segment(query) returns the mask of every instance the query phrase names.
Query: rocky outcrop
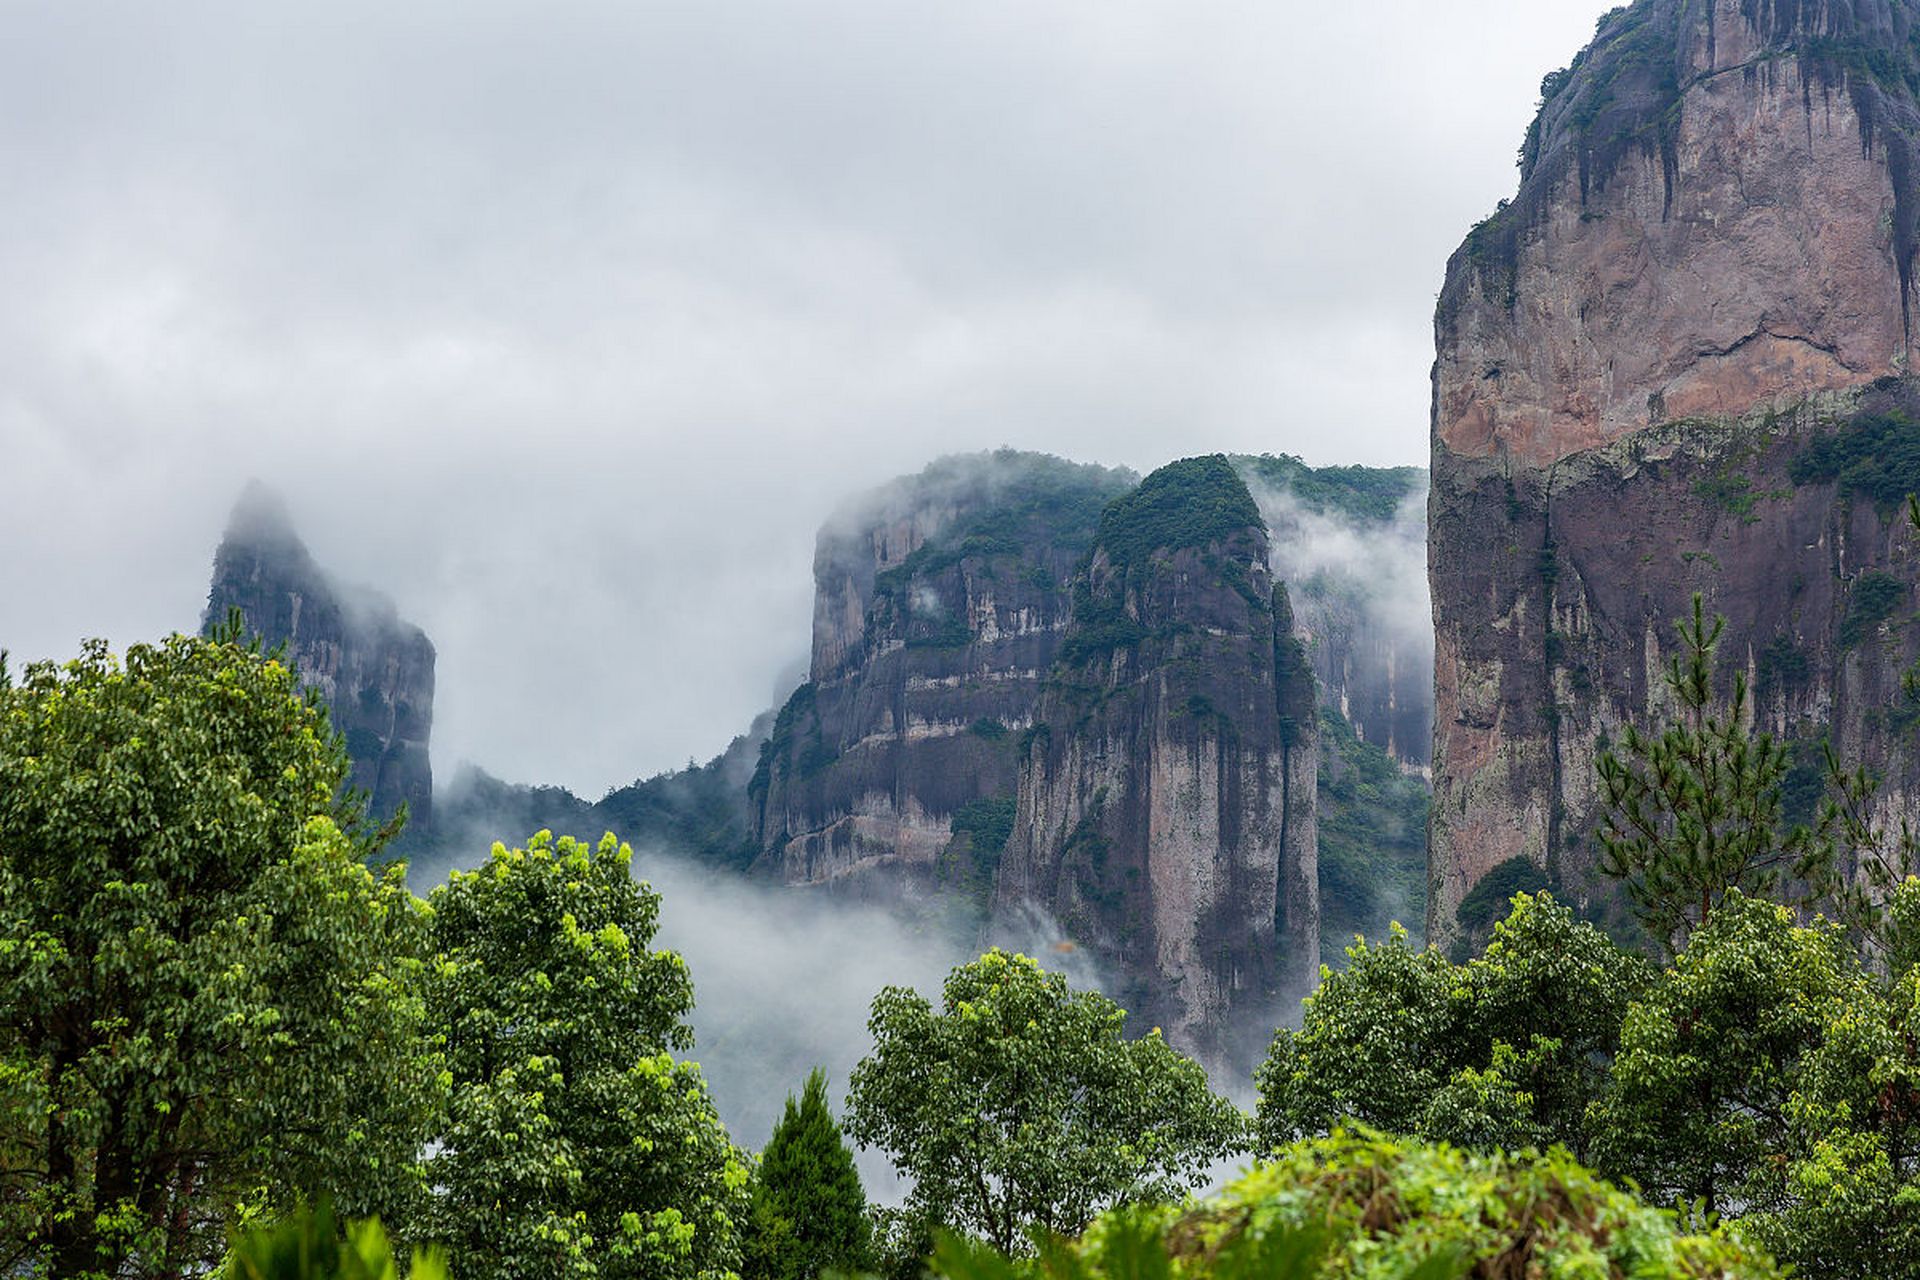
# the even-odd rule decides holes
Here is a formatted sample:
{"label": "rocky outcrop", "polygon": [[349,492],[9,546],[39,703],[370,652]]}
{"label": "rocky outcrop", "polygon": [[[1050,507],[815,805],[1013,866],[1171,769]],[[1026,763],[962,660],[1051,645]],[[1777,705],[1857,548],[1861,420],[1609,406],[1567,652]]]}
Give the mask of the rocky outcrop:
{"label": "rocky outcrop", "polygon": [[328,708],[333,727],[344,735],[351,762],[351,784],[368,793],[370,815],[384,821],[404,804],[410,814],[403,841],[416,846],[432,835],[433,785],[429,749],[433,705],[435,650],[423,631],[399,618],[392,602],[374,592],[339,585],[320,569],[294,531],[282,500],[255,481],[240,495],[216,554],[203,625],[221,626],[235,609],[268,647],[286,645],[286,657],[305,685],[317,691]]}
{"label": "rocky outcrop", "polygon": [[1274,579],[1288,583],[1297,624],[1306,641],[1323,705],[1346,721],[1360,740],[1378,746],[1410,773],[1428,775],[1432,746],[1433,636],[1426,570],[1426,472],[1421,468],[1310,467],[1288,454],[1233,459],[1261,511],[1269,536],[1269,567]]}
{"label": "rocky outcrop", "polygon": [[1910,537],[1885,497],[1905,480],[1870,470],[1905,447],[1913,262],[1920,205],[1915,13],[1911,0],[1644,0],[1608,15],[1573,67],[1546,78],[1517,197],[1474,231],[1450,262],[1438,309],[1430,537],[1435,630],[1435,795],[1430,853],[1429,937],[1446,940],[1463,897],[1493,869],[1525,861],[1568,893],[1594,899],[1595,742],[1652,710],[1672,628],[1696,590],[1730,620],[1721,658],[1752,673],[1769,723],[1793,734],[1833,733],[1842,752],[1893,776],[1890,807],[1913,807],[1897,674],[1912,650]]}
{"label": "rocky outcrop", "polygon": [[1267,532],[1245,487],[1226,458],[1173,463],[1106,510],[1089,564],[1076,582],[1073,623],[1022,749],[1016,818],[994,894],[1001,907],[1039,901],[1118,974],[1121,1003],[1206,1060],[1222,1064],[1252,1061],[1260,1046],[1232,1040],[1238,1027],[1266,1030],[1283,989],[1305,990],[1318,968],[1318,899],[1314,819],[1317,731],[1314,683],[1283,587],[1274,587],[1267,569]]}
{"label": "rocky outcrop", "polygon": [[[1135,482],[1132,474],[1003,450],[996,454],[946,459],[850,506],[822,531],[817,545],[814,638],[809,680],[780,711],[749,787],[763,872],[786,881],[887,898],[927,894],[947,881],[990,876],[998,848],[953,850],[954,817],[971,805],[1011,803],[1017,781],[1016,744],[1029,725],[1072,613],[1070,581],[1092,542],[1102,508]],[[949,853],[969,864],[979,855],[987,865],[942,865]]]}

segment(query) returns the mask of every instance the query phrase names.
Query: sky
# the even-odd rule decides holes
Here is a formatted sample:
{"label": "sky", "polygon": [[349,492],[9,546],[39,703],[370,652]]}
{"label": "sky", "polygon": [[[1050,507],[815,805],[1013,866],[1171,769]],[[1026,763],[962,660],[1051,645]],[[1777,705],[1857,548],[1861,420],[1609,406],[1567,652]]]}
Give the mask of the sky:
{"label": "sky", "polygon": [[946,453],[1009,445],[1142,470],[1203,451],[1291,452],[1313,463],[1423,464],[1427,450],[1432,306],[1450,250],[1518,182],[1513,161],[1544,73],[1572,59],[1606,0],[1377,0],[1369,5],[1215,0],[689,0],[132,3],[0,1],[0,643],[15,660],[71,657],[88,635],[122,645],[197,626],[226,510],[251,476],[278,487],[316,558],[341,578],[381,589],[437,643],[434,767],[444,781],[459,762],[588,794],[715,753],[800,677],[809,641],[813,531],[844,498]]}

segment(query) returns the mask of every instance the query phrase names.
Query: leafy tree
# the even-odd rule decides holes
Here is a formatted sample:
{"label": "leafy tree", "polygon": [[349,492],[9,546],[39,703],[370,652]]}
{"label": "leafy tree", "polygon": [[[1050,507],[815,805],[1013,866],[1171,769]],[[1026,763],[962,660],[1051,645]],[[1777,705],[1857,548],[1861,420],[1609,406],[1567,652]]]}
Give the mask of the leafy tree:
{"label": "leafy tree", "polygon": [[1597,763],[1605,802],[1599,833],[1602,872],[1622,881],[1643,927],[1672,951],[1732,892],[1767,898],[1783,891],[1783,875],[1806,885],[1826,885],[1830,867],[1826,847],[1781,829],[1781,788],[1789,768],[1787,748],[1769,735],[1750,731],[1745,674],[1735,673],[1731,701],[1720,705],[1713,688],[1714,652],[1725,625],[1723,616],[1707,620],[1701,595],[1694,595],[1691,619],[1676,625],[1682,647],[1663,676],[1679,716],[1652,737],[1629,724],[1619,750],[1605,749]]}
{"label": "leafy tree", "polygon": [[858,1272],[869,1265],[871,1228],[865,1197],[854,1162],[827,1104],[825,1073],[817,1069],[808,1076],[798,1104],[790,1094],[783,1115],[761,1156],[753,1188],[752,1223],[748,1241],[746,1274],[756,1280],[811,1280],[825,1272]]}
{"label": "leafy tree", "polygon": [[60,1276],[197,1274],[221,1258],[229,1226],[321,1185],[338,1188],[344,1208],[405,1217],[420,1187],[413,1161],[435,1101],[437,1067],[421,1033],[422,913],[395,870],[377,879],[361,861],[371,846],[341,796],[347,761],[321,709],[302,700],[287,666],[225,635],[132,646],[121,661],[95,640],[71,663],[29,665],[17,685],[0,676],[0,1274],[45,1268]]}
{"label": "leafy tree", "polygon": [[482,868],[455,876],[432,894],[434,943],[439,957],[429,1000],[436,1031],[445,1038],[451,1095],[448,1117],[427,1170],[437,1192],[429,1236],[450,1246],[454,1270],[465,1280],[493,1277],[718,1277],[737,1269],[748,1173],[712,1107],[696,1066],[675,1062],[668,1050],[689,1048],[692,989],[683,960],[672,951],[650,951],[660,898],[630,874],[631,851],[607,835],[597,849],[542,831],[521,850],[496,845]]}
{"label": "leafy tree", "polygon": [[1076,1241],[1047,1241],[1036,1263],[1021,1265],[984,1246],[949,1239],[935,1252],[934,1271],[946,1280],[1275,1280],[1452,1280],[1456,1277],[1637,1277],[1645,1280],[1761,1280],[1781,1274],[1762,1251],[1727,1230],[1688,1232],[1670,1214],[1647,1206],[1573,1161],[1565,1152],[1484,1155],[1346,1130],[1288,1147],[1221,1193],[1195,1206],[1125,1206],[1105,1213]]}
{"label": "leafy tree", "polygon": [[1231,1105],[1211,1093],[1200,1067],[1169,1048],[1156,1030],[1131,1042],[1121,1037],[1126,1012],[1097,992],[1077,992],[1029,958],[993,950],[948,975],[939,1011],[913,990],[889,986],[874,1000],[869,1025],[876,1047],[853,1071],[847,1129],[861,1145],[882,1147],[915,1183],[908,1207],[926,1221],[980,1233],[1003,1251],[1013,1251],[1029,1229],[1060,1233],[1079,1231],[1103,1204],[1179,1196],[1204,1182],[1208,1166],[1240,1146],[1244,1121]]}
{"label": "leafy tree", "polygon": [[1448,963],[1435,948],[1414,950],[1397,927],[1382,944],[1355,943],[1344,971],[1325,970],[1320,989],[1307,1001],[1300,1031],[1280,1030],[1256,1080],[1260,1097],[1256,1118],[1261,1149],[1272,1150],[1348,1123],[1486,1149],[1562,1143],[1578,1154],[1587,1149],[1586,1107],[1601,1093],[1630,999],[1648,980],[1647,966],[1544,894],[1515,896],[1484,955],[1461,966]]}
{"label": "leafy tree", "polygon": [[1635,1178],[1655,1199],[1702,1199],[1707,1209],[1775,1210],[1782,1204],[1781,1188],[1761,1175],[1794,1146],[1789,1107],[1805,1063],[1849,1007],[1868,1005],[1873,991],[1837,927],[1796,928],[1789,909],[1732,891],[1649,990],[1628,1010],[1607,1092],[1594,1106],[1596,1145],[1602,1169]]}

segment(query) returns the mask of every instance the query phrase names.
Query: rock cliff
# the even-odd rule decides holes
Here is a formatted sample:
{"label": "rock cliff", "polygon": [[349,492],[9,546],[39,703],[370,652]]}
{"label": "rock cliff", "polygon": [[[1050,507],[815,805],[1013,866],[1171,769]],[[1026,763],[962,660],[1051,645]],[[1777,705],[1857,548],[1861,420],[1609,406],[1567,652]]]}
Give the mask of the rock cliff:
{"label": "rock cliff", "polygon": [[1673,628],[1696,590],[1729,619],[1721,664],[1750,672],[1770,726],[1806,740],[1831,731],[1841,752],[1893,776],[1890,807],[1910,811],[1915,792],[1898,673],[1913,655],[1911,535],[1895,517],[1901,457],[1917,446],[1908,374],[1920,174],[1915,168],[1920,65],[1913,0],[1642,0],[1603,17],[1592,45],[1542,84],[1542,107],[1523,145],[1521,189],[1452,256],[1437,311],[1430,542],[1435,630],[1435,791],[1430,850],[1429,935],[1440,941],[1460,931],[1456,912],[1483,877],[1527,873],[1594,901],[1595,743],[1651,710]]}
{"label": "rock cliff", "polygon": [[1131,473],[1004,451],[944,460],[849,506],[820,533],[815,561],[816,597],[810,678],[778,714],[750,785],[763,871],[792,884],[830,885],[840,891],[895,899],[990,879],[998,845],[990,838],[953,848],[956,814],[964,828],[1011,804],[1017,780],[1016,744],[1028,726],[1071,615],[1070,580],[1092,543],[1103,507],[1135,482]]}
{"label": "rock cliff", "polygon": [[1283,990],[1304,991],[1318,968],[1319,915],[1314,801],[1318,732],[1314,679],[1283,587],[1269,577],[1267,531],[1246,488],[1226,458],[1172,463],[1105,510],[1089,563],[1074,582],[1073,622],[1023,745],[1014,825],[995,890],[1002,907],[1037,900],[1120,975],[1120,1002],[1208,1062],[1243,1063],[1257,1057],[1259,1045],[1233,1040],[1243,1027],[1269,1031]]}
{"label": "rock cliff", "polygon": [[269,647],[285,644],[288,660],[306,685],[316,689],[328,707],[333,727],[344,734],[352,764],[351,783],[369,794],[371,816],[384,821],[403,803],[410,813],[403,845],[420,846],[432,833],[433,789],[429,747],[434,689],[435,650],[423,631],[399,618],[392,602],[374,592],[339,585],[320,569],[294,531],[282,501],[256,481],[241,494],[216,552],[203,626],[220,625],[235,608]]}

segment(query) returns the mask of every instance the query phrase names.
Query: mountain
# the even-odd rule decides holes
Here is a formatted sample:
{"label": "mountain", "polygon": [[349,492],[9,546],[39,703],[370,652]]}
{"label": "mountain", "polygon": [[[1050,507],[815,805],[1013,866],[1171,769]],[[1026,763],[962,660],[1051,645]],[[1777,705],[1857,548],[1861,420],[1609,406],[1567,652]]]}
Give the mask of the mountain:
{"label": "mountain", "polygon": [[1592,45],[1542,84],[1542,105],[1521,149],[1521,188],[1452,255],[1437,309],[1430,541],[1437,652],[1429,936],[1444,941],[1484,923],[1487,892],[1549,883],[1599,909],[1610,897],[1597,878],[1595,745],[1657,710],[1660,674],[1695,591],[1729,620],[1720,648],[1723,672],[1744,669],[1756,687],[1761,725],[1798,740],[1795,797],[1817,794],[1811,742],[1829,733],[1842,755],[1889,776],[1888,813],[1913,816],[1919,789],[1902,674],[1915,655],[1913,538],[1898,505],[1920,482],[1920,397],[1909,380],[1916,222],[1920,217],[1920,46],[1913,0],[1642,0],[1602,17]]}
{"label": "mountain", "polygon": [[258,481],[249,484],[238,499],[216,553],[203,627],[221,626],[235,609],[268,647],[285,645],[288,662],[328,706],[333,727],[344,735],[351,762],[351,784],[368,793],[370,814],[383,821],[404,804],[409,814],[403,848],[429,840],[433,825],[433,781],[429,751],[434,690],[435,649],[422,630],[400,618],[391,600],[369,590],[340,584],[320,569],[296,534],[282,500]]}
{"label": "mountain", "polygon": [[1122,1004],[1208,1062],[1257,1059],[1261,1044],[1234,1042],[1237,1031],[1265,1041],[1280,1012],[1282,993],[1308,990],[1319,970],[1319,912],[1315,823],[1318,723],[1314,677],[1284,587],[1268,575],[1268,533],[1252,497],[1228,459],[1216,456],[1171,463],[1105,507],[1088,561],[1073,579],[1071,621],[1020,747],[1014,824],[997,879],[995,898],[1002,910],[1037,901],[1120,975],[1116,995]]}
{"label": "mountain", "polygon": [[[1084,954],[1137,1017],[1212,1064],[1246,1068],[1264,1049],[1284,998],[1311,987],[1322,952],[1420,909],[1424,845],[1427,652],[1414,619],[1426,612],[1418,513],[1424,477],[1417,469],[1311,468],[1289,457],[1184,459],[1148,476],[1007,450],[942,460],[847,504],[819,534],[810,678],[712,761],[643,779],[591,801],[559,787],[518,785],[464,764],[430,809],[430,774],[412,780],[413,827],[404,848],[419,886],[541,828],[670,849],[706,867],[811,892],[867,898],[972,943],[1047,941]],[[270,494],[250,488],[217,555],[209,621],[235,605],[326,697],[368,785],[393,787],[413,742],[378,731],[431,720],[431,645],[375,597],[342,591],[313,563]],[[428,657],[426,686],[386,683],[417,649]]]}

